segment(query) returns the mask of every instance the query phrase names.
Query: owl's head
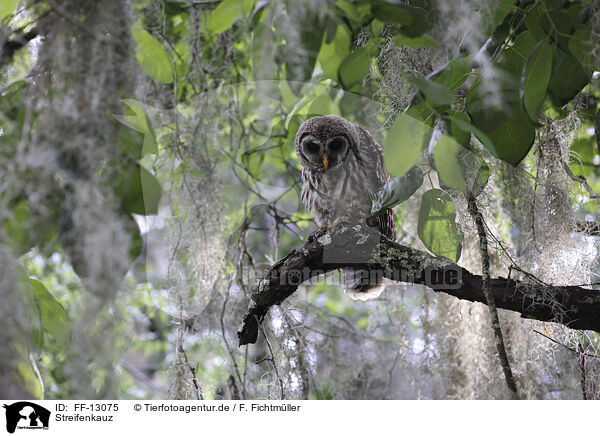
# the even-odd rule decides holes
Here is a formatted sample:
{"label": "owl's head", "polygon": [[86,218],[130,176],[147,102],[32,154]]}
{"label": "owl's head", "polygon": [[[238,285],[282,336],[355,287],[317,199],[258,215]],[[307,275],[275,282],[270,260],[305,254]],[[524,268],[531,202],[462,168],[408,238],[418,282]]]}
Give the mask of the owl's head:
{"label": "owl's head", "polygon": [[302,166],[311,171],[324,172],[336,168],[342,164],[351,150],[356,150],[359,134],[356,126],[343,118],[333,115],[312,117],[303,123],[299,128],[295,138],[295,151]]}

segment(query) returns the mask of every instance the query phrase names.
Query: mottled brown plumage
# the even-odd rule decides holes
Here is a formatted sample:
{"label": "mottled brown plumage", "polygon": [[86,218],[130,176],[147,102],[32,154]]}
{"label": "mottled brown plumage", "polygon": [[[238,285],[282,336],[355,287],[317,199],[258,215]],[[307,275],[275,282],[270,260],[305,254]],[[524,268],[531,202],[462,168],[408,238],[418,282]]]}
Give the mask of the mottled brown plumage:
{"label": "mottled brown plumage", "polygon": [[[303,167],[302,176],[303,183],[301,197],[305,206],[315,214],[316,222],[322,226],[330,226],[340,219],[347,218],[353,220],[366,219],[369,215],[372,203],[381,187],[390,179],[384,167],[382,148],[365,129],[338,116],[328,115],[311,118],[300,126],[295,139],[295,151]],[[374,298],[381,293],[383,286],[382,279],[366,282],[362,278],[365,271],[347,268],[344,275],[346,293],[354,298],[363,299]],[[380,232],[391,239],[395,239],[395,228],[393,214],[389,211],[377,217],[376,223]]]}

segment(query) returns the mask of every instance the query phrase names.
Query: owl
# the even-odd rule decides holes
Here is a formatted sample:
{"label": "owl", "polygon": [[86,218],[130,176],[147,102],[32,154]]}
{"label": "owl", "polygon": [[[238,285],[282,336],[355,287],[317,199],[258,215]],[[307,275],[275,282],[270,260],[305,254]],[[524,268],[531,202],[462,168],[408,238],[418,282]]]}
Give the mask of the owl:
{"label": "owl", "polygon": [[[373,200],[377,197],[377,193],[390,178],[384,167],[382,148],[365,129],[338,116],[326,115],[311,118],[303,123],[299,128],[295,138],[295,151],[302,166],[302,182],[301,199],[306,208],[314,213],[317,224],[321,226],[332,226],[344,218],[352,221],[363,220],[369,216]],[[370,280],[368,271],[349,267],[344,269],[344,279],[345,293],[355,299],[364,300],[377,297],[383,290],[383,278]],[[392,212],[388,211],[374,219],[379,232],[391,239],[395,239],[395,225]]]}

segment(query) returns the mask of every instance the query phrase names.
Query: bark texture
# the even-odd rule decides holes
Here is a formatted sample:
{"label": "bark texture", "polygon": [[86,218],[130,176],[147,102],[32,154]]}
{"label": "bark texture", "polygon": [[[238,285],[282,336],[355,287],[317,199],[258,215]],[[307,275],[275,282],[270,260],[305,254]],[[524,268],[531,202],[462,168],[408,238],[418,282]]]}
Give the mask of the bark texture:
{"label": "bark texture", "polygon": [[[252,294],[250,305],[238,331],[239,345],[255,343],[258,337],[259,326],[270,307],[280,303],[296,291],[299,285],[311,278],[347,266],[368,270],[395,281],[425,285],[436,292],[442,292],[464,300],[486,304],[482,276],[474,274],[450,261],[394,242],[367,225],[344,222],[331,229],[320,229],[311,234],[304,246],[294,250],[274,264],[268,269]],[[502,278],[491,278],[488,285],[498,308],[519,312],[523,318],[560,323],[574,329],[600,331],[600,292],[577,286],[554,286]]]}

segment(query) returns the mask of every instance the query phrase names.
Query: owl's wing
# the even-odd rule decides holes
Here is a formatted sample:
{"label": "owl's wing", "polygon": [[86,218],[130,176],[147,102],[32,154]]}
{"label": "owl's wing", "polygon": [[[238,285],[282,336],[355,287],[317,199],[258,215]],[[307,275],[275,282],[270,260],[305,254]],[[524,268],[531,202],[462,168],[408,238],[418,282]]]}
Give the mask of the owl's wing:
{"label": "owl's wing", "polygon": [[359,131],[359,144],[358,146],[361,158],[364,164],[364,168],[366,171],[367,180],[371,189],[373,195],[376,195],[377,191],[382,188],[389,179],[389,176],[384,166],[384,157],[382,148],[373,138],[368,131],[360,126],[357,126]]}
{"label": "owl's wing", "polygon": [[[359,150],[365,173],[370,197],[372,201],[376,199],[378,191],[382,188],[389,179],[389,175],[385,169],[384,160],[383,149],[373,138],[368,131],[360,126],[357,126],[359,131]],[[376,217],[376,224],[379,231],[384,235],[393,240],[396,235],[396,231],[394,217],[392,211],[390,210]]]}

